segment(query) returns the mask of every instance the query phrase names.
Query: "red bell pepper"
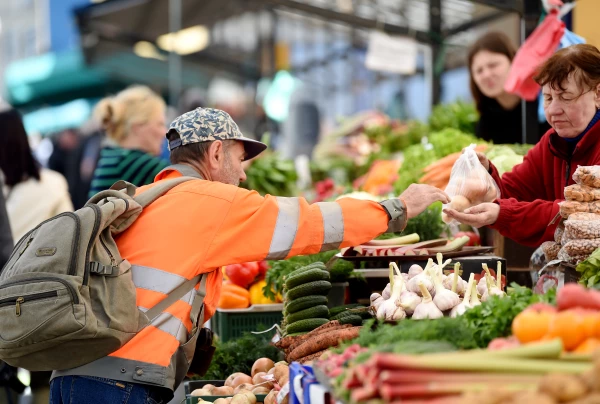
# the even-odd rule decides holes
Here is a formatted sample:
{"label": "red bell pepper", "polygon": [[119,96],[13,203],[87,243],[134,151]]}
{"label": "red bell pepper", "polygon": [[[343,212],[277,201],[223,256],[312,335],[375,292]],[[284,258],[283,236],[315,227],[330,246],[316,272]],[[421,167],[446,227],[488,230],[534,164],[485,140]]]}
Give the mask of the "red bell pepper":
{"label": "red bell pepper", "polygon": [[251,263],[247,264],[233,264],[226,266],[225,271],[227,276],[231,282],[235,284],[244,288],[247,288],[250,284],[254,282],[259,273],[259,268],[257,263]]}

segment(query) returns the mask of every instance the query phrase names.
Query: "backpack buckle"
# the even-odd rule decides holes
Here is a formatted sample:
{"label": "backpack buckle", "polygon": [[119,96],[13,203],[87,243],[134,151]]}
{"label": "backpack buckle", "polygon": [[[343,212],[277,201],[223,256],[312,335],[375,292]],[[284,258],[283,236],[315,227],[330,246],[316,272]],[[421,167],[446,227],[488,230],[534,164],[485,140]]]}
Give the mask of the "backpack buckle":
{"label": "backpack buckle", "polygon": [[105,276],[112,276],[118,268],[118,267],[103,264],[98,262],[94,261],[90,262],[90,273],[92,273]]}

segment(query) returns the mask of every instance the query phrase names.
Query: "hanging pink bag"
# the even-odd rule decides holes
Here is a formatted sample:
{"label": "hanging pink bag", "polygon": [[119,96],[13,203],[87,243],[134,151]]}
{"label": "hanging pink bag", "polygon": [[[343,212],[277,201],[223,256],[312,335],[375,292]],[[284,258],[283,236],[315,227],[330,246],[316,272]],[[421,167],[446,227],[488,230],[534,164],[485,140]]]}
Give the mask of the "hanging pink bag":
{"label": "hanging pink bag", "polygon": [[505,91],[519,96],[527,101],[531,101],[535,100],[540,90],[540,86],[533,80],[537,67],[551,57],[557,49],[564,34],[565,30],[565,25],[558,17],[559,13],[558,10],[552,10],[545,18],[544,20],[525,41],[518,51],[512,63],[510,72],[504,87]]}

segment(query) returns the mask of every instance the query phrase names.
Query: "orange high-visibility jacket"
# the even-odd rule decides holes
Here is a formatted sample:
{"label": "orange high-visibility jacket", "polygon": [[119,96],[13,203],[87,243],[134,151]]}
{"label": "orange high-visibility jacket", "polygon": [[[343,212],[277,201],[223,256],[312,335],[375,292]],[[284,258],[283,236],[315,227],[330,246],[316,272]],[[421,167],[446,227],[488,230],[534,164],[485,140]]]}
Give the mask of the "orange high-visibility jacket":
{"label": "orange high-visibility jacket", "polygon": [[[297,255],[311,254],[363,243],[386,231],[391,219],[397,219],[398,215],[388,214],[389,208],[379,203],[348,198],[333,202],[309,204],[303,198],[263,197],[256,192],[223,183],[198,179],[189,181],[177,186],[146,208],[132,225],[116,239],[121,255],[132,264],[133,279],[137,289],[137,306],[144,311],[154,306],[178,285],[200,274],[206,274],[206,295],[204,301],[204,318],[198,321],[199,326],[214,314],[219,298],[222,281],[222,272],[216,269],[229,264],[263,260],[278,260]],[[196,339],[192,337],[191,315],[194,300],[199,294],[194,290],[171,306],[154,322],[109,356],[78,368],[54,373],[54,377],[70,374],[96,376],[175,389],[186,374],[194,352]],[[180,170],[188,175],[190,167],[170,166],[157,175],[155,182],[181,176]],[[139,188],[139,193],[143,191],[152,185]]]}

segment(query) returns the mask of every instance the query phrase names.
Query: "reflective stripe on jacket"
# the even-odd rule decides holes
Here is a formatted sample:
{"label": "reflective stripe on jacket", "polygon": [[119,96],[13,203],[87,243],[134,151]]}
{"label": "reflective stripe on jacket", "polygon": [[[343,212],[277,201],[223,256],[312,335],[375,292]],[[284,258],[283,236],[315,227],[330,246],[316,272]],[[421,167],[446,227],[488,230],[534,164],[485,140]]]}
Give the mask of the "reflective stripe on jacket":
{"label": "reflective stripe on jacket", "polygon": [[[203,323],[214,314],[219,298],[223,272],[216,269],[226,265],[253,261],[283,259],[291,256],[315,253],[363,243],[386,231],[391,217],[380,203],[349,198],[309,205],[304,198],[261,197],[257,192],[218,182],[199,180],[186,182],[176,187],[146,208],[135,222],[116,239],[121,255],[133,265],[134,282],[137,288],[137,305],[144,311],[160,301],[177,285],[200,274],[207,273]],[[170,306],[163,315],[113,354],[85,366],[64,372],[55,372],[55,376],[74,374],[97,376],[133,382],[150,384],[175,389],[184,377],[193,356],[196,339],[190,340],[193,293]],[[157,175],[155,181],[182,176],[175,168],[169,167]],[[142,191],[153,184],[139,189]]]}

